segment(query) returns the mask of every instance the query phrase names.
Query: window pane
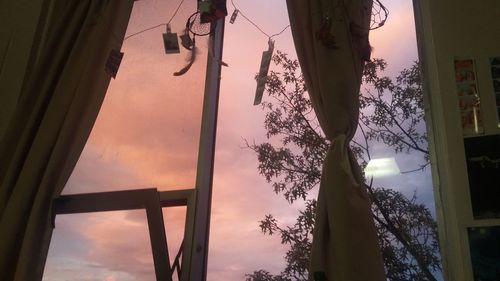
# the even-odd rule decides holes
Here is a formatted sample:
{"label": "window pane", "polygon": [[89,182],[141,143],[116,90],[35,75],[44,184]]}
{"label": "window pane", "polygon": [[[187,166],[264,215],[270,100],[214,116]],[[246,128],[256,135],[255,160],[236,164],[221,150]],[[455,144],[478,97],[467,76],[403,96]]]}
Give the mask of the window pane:
{"label": "window pane", "polygon": [[[267,34],[277,34],[288,25],[286,2],[256,0],[228,2],[229,14],[238,8],[241,12],[233,23],[225,26],[224,60],[229,63],[230,68],[223,68],[217,157],[215,177],[209,264],[209,280],[242,280],[244,275],[261,269],[276,275],[298,264],[301,269],[307,270],[306,252],[300,243],[281,244],[280,231],[273,231],[273,235],[262,234],[259,220],[265,220],[267,214],[271,214],[281,229],[292,228],[305,236],[307,231],[298,227],[305,221],[297,221],[299,212],[306,209],[300,197],[291,204],[285,200],[285,193],[291,189],[281,190],[284,179],[289,175],[288,182],[298,182],[296,190],[300,196],[302,170],[305,175],[307,199],[316,198],[320,174],[325,151],[314,138],[299,126],[300,115],[293,115],[292,122],[282,122],[290,112],[298,112],[290,107],[284,109],[276,95],[271,95],[268,86],[262,100],[273,104],[272,109],[283,109],[270,115],[271,107],[252,106],[257,84],[253,78],[259,70],[262,52],[267,50],[267,37],[244,18],[243,13]],[[407,239],[416,238],[412,242],[427,241],[414,246],[426,246],[426,260],[433,261],[419,268],[415,265],[416,257],[404,256],[408,252],[384,226],[378,228],[385,251],[386,267],[391,266],[392,279],[407,280],[424,280],[419,277],[407,277],[416,272],[430,270],[436,279],[441,280],[437,237],[423,237],[428,233],[435,235],[435,210],[430,169],[427,163],[428,150],[426,139],[417,137],[418,149],[398,150],[375,137],[368,142],[371,159],[389,159],[398,166],[400,172],[374,177],[373,188],[381,188],[377,194],[390,206],[391,216],[403,222],[406,215],[410,217],[401,228],[409,226]],[[418,59],[415,39],[412,1],[384,1],[383,5],[389,9],[390,15],[384,26],[370,32],[370,42],[373,47],[372,58],[384,58],[388,64],[385,72],[379,72],[380,78],[387,75],[396,83],[396,77],[403,68],[411,69],[413,62]],[[291,60],[297,58],[289,28],[275,38],[275,55],[278,49],[286,53]],[[273,154],[264,145],[258,154],[244,146],[268,142],[277,150],[284,146],[284,139],[289,141],[287,146],[296,158],[286,156],[286,152]],[[423,137],[426,133],[423,117],[418,117],[418,124],[409,132]],[[376,91],[368,85],[362,85],[361,90],[366,97],[368,87],[377,96]],[[355,140],[364,145],[363,135],[359,130]],[[378,111],[380,119],[390,118],[386,111]],[[383,99],[387,101],[395,95],[386,90]],[[363,109],[364,114],[374,113],[373,105]],[[272,63],[271,70],[283,73],[283,69]],[[291,90],[302,89],[282,80]],[[312,121],[312,128],[320,132],[318,124]],[[287,264],[287,257],[291,257],[297,264]],[[391,261],[391,250],[395,250],[398,255]],[[305,141],[298,145],[293,141],[296,137]],[[290,102],[281,96],[284,104],[303,104]],[[420,103],[421,93],[413,98]],[[267,226],[272,227],[273,220],[267,220]],[[421,107],[413,115],[423,113]],[[346,42],[337,42],[342,49]],[[266,137],[266,133],[273,136],[269,141]],[[313,113],[305,117],[312,120]],[[380,212],[376,218],[384,219]],[[362,157],[369,161],[366,152]],[[317,154],[321,160],[314,161]],[[305,146],[311,150],[301,149]],[[369,176],[366,182],[371,183]],[[308,107],[305,114],[310,112]]]}
{"label": "window pane", "polygon": [[[182,241],[183,241],[185,225],[186,213],[186,207],[169,207],[162,209],[163,217],[164,219],[165,231],[167,238],[168,248],[170,260],[171,264],[173,264],[181,246]],[[173,281],[177,281],[178,279],[177,271],[175,271],[173,275]],[[179,261],[182,267],[182,255]]]}
{"label": "window pane", "polygon": [[[112,80],[93,130],[77,165],[63,193],[76,193],[154,187],[161,189],[188,188],[194,187],[201,118],[201,112],[204,90],[208,44],[207,37],[196,36],[196,59],[187,73],[181,76],[172,75],[187,65],[192,52],[180,46],[180,53],[166,54],[164,48],[163,35],[166,31],[166,24],[125,39],[122,49],[124,57],[117,75],[116,80]],[[126,37],[139,31],[168,22],[177,7],[172,1],[136,1],[134,6],[127,31]],[[196,9],[196,1],[184,1],[171,23],[172,32],[181,36],[187,19]]]}
{"label": "window pane", "polygon": [[134,280],[149,281],[156,281],[146,215],[145,210],[135,210],[63,215],[58,215],[56,219],[56,227],[54,231],[45,268],[43,281],[91,281],[96,280],[103,281],[130,281]]}

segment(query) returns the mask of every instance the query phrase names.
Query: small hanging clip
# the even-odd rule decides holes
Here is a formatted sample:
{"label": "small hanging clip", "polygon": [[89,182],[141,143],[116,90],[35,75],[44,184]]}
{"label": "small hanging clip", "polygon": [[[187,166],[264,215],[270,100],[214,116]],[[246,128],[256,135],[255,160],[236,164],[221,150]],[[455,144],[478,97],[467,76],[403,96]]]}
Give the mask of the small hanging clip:
{"label": "small hanging clip", "polygon": [[261,61],[260,68],[258,75],[256,78],[257,82],[257,86],[254,101],[254,105],[256,105],[260,104],[262,99],[265,88],[266,83],[267,81],[267,77],[273,52],[274,50],[274,41],[270,38],[269,37],[268,46],[268,50],[263,52],[262,55]]}
{"label": "small hanging clip", "polygon": [[184,32],[180,37],[181,41],[181,45],[186,49],[188,50],[192,50],[195,44],[195,37],[191,38],[189,34],[189,30],[187,29],[186,28]]}
{"label": "small hanging clip", "polygon": [[115,79],[122,60],[124,55],[124,53],[119,51],[120,50],[112,49],[111,50],[106,61],[105,66],[105,72],[110,75],[113,79]]}
{"label": "small hanging clip", "polygon": [[235,9],[232,14],[231,18],[230,19],[230,23],[233,24],[234,24],[235,21],[239,12],[239,10],[237,9]]}

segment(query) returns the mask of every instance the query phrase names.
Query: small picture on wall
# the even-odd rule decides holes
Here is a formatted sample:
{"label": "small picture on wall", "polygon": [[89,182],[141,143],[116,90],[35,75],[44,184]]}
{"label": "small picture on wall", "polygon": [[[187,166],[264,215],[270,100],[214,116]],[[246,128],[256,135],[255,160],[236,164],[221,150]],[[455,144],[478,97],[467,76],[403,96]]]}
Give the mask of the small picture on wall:
{"label": "small picture on wall", "polygon": [[474,59],[467,59],[455,58],[454,63],[455,77],[456,89],[458,97],[463,133],[465,135],[469,135],[480,134],[484,132],[481,116],[480,101]]}
{"label": "small picture on wall", "polygon": [[468,234],[470,251],[473,273],[474,277],[474,281],[500,281],[500,226],[490,226],[486,227],[472,227],[468,228]]}
{"label": "small picture on wall", "polygon": [[497,126],[500,127],[500,57],[493,57],[491,58],[490,59],[490,63],[491,73],[493,84],[493,88],[496,100],[497,118]]}
{"label": "small picture on wall", "polygon": [[464,138],[464,144],[465,148],[470,192],[473,215],[475,219],[500,218],[500,135],[492,135],[488,136],[483,136]]}

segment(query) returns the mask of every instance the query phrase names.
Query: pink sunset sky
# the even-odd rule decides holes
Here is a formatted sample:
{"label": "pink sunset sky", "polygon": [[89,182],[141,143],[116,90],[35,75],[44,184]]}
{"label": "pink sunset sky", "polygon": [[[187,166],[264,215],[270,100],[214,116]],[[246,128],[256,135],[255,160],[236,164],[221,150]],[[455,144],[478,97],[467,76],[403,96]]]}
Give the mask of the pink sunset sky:
{"label": "pink sunset sky", "polygon": [[[125,40],[123,45],[124,59],[116,79],[112,81],[95,126],[77,165],[63,193],[67,194],[156,187],[160,190],[193,188],[195,183],[197,155],[208,43],[205,37],[197,37],[198,56],[191,70],[181,77],[174,77],[172,73],[181,69],[186,62],[187,51],[182,49],[181,54],[164,54],[162,38],[165,28],[160,27]],[[258,173],[256,156],[249,150],[244,148],[244,139],[258,142],[266,139],[263,124],[264,114],[260,106],[253,106],[256,83],[253,78],[259,68],[262,51],[267,50],[267,38],[240,15],[233,24],[226,22],[223,60],[230,65],[222,70],[213,195],[208,274],[208,280],[244,280],[244,274],[262,268],[277,274],[283,267],[283,255],[286,250],[280,243],[279,237],[263,236],[257,222],[270,212],[284,224],[293,223],[301,204],[289,205]],[[75,280],[140,281],[155,280],[145,214],[143,211],[132,211],[58,216],[44,276],[45,281]],[[371,32],[371,43],[374,47],[373,57],[384,57],[389,63],[388,75],[393,75],[417,58],[413,13],[411,0],[384,0],[384,4],[391,12],[385,27]],[[268,34],[275,34],[289,24],[285,0],[234,0],[234,4]],[[135,2],[127,33],[128,34],[168,21],[180,1],[171,0],[144,0]],[[171,259],[177,251],[183,230],[184,208],[164,209],[164,214]],[[196,0],[186,0],[171,23],[173,32],[181,33],[187,19],[196,9]],[[296,57],[290,30],[275,38],[275,48]],[[414,185],[408,187],[409,193],[421,185],[428,189],[418,192],[429,199],[432,192],[427,173],[425,185],[413,176]],[[400,163],[411,162],[410,158],[401,157]],[[229,0],[228,9],[230,15],[234,9]]]}

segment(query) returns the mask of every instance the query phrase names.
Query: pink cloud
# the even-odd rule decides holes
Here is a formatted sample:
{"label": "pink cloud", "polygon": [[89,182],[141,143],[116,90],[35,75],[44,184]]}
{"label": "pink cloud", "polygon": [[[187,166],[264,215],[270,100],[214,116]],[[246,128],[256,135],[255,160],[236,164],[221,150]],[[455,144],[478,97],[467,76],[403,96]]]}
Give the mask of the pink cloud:
{"label": "pink cloud", "polygon": [[[194,187],[205,70],[206,43],[199,37],[200,58],[185,76],[175,78],[171,75],[185,64],[186,51],[179,55],[164,55],[161,39],[164,27],[126,40],[124,47],[125,57],[117,79],[112,83],[92,134],[65,192],[89,192],[135,188],[156,187],[163,189]],[[280,195],[275,195],[268,183],[258,175],[256,157],[250,150],[242,149],[244,139],[260,141],[264,139],[263,114],[260,108],[252,105],[256,85],[253,78],[259,67],[261,52],[267,48],[267,39],[240,16],[235,24],[226,26],[224,53],[224,60],[231,66],[223,68],[213,196],[208,280],[242,280],[244,274],[262,268],[277,274],[283,267],[283,255],[286,250],[280,243],[279,238],[264,236],[258,228],[258,222],[266,213],[273,213],[282,223],[293,223],[301,203],[290,206]],[[52,256],[55,262],[47,270],[59,276],[80,276],[74,280],[92,280],[90,272],[99,272],[97,280],[154,280],[149,238],[143,211],[71,216],[65,220],[58,217],[56,232],[52,247],[69,257],[65,262],[61,255]],[[413,34],[407,30],[413,18],[407,7],[391,10],[391,21],[396,22],[373,33],[372,43],[375,47],[375,56],[390,56],[385,47],[405,49]],[[287,23],[285,4],[261,0],[250,4],[241,1],[241,8],[256,19],[268,33],[279,32]],[[138,1],[135,5],[129,33],[166,21],[166,14],[173,9],[171,1],[154,3],[163,7],[154,7],[147,1]],[[164,214],[171,259],[175,255],[183,232],[185,212],[182,208],[164,209]],[[173,23],[174,32],[181,32],[186,17],[194,10],[194,0],[190,7],[183,7]],[[293,43],[288,30],[281,36],[276,38],[276,48],[293,54]],[[403,55],[395,59],[401,61],[409,59]]]}
{"label": "pink cloud", "polygon": [[382,27],[371,32],[370,37],[370,42],[373,47],[372,57],[383,58],[389,62],[389,66],[386,74],[391,76],[397,74],[401,67],[409,66],[413,61],[417,59],[417,51],[415,25],[412,2],[410,1],[388,1],[384,3],[390,11],[386,24]]}

